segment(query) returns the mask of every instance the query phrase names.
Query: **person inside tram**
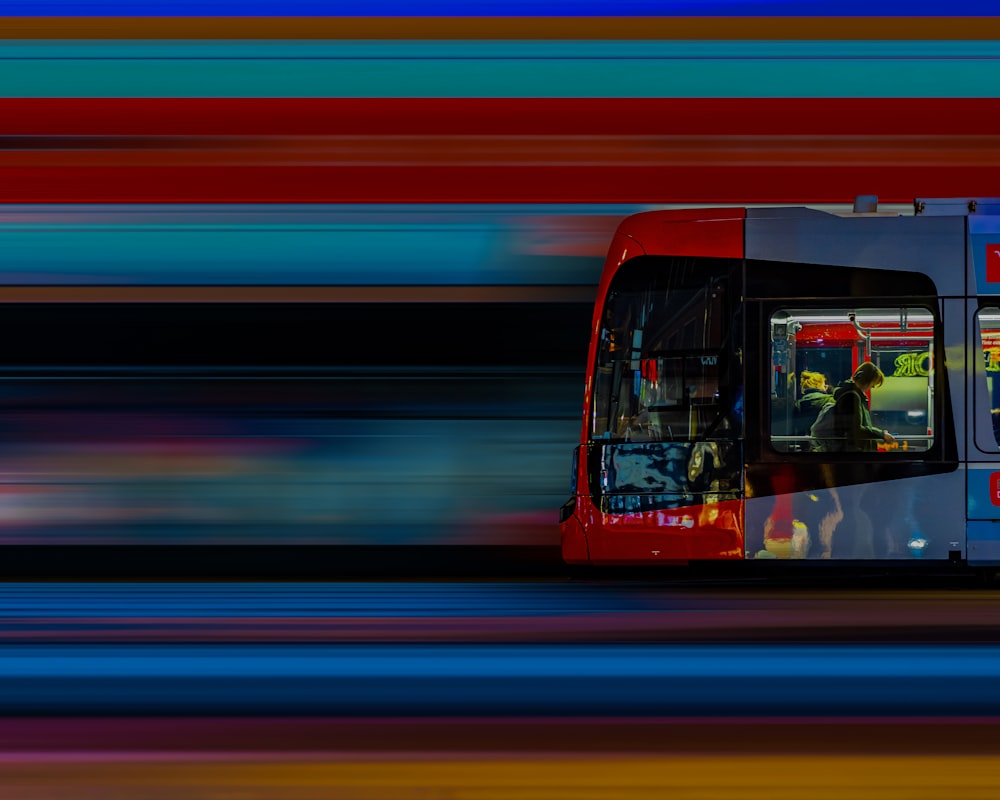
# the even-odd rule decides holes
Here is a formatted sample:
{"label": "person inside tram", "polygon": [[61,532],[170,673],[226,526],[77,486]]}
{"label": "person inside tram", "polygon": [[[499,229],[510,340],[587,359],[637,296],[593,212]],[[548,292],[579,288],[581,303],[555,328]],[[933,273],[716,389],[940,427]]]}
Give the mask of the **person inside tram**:
{"label": "person inside tram", "polygon": [[834,402],[826,376],[821,373],[803,370],[800,375],[800,398],[795,402],[794,435],[808,436],[812,425],[816,420],[823,407]]}
{"label": "person inside tram", "polygon": [[897,440],[887,430],[876,427],[872,424],[866,393],[884,384],[884,373],[873,363],[867,360],[857,367],[851,378],[840,383],[836,388],[833,395],[839,430],[844,442],[843,449],[847,451],[877,452],[879,442],[890,444]]}

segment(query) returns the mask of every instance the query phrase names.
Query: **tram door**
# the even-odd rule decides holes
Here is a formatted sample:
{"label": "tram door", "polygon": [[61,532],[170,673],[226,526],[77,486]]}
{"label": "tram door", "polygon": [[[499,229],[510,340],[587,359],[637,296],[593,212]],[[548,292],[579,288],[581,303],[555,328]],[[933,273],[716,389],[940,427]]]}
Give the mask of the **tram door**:
{"label": "tram door", "polygon": [[970,349],[969,390],[969,456],[967,490],[967,556],[970,564],[1000,564],[1000,297],[984,299],[981,304],[970,301],[971,330],[969,334]]}
{"label": "tram door", "polygon": [[967,285],[975,287],[976,299],[968,299],[966,307],[967,375],[966,388],[967,450],[967,520],[966,539],[968,564],[982,566],[1000,566],[1000,243],[1000,217],[993,213],[982,213],[967,217]]}

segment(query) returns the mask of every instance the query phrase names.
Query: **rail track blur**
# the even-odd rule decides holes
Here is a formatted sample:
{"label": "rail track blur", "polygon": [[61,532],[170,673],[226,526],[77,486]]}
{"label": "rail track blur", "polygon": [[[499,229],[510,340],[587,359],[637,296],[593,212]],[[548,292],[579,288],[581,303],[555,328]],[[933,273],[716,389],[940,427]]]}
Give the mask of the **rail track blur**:
{"label": "rail track blur", "polygon": [[254,582],[240,581],[54,582],[9,581],[0,587],[0,793],[16,797],[363,798],[623,797],[628,798],[844,797],[995,797],[1000,703],[995,687],[1000,673],[1000,591],[955,577],[870,581],[864,589],[827,578],[818,587],[780,580],[753,585],[720,579],[641,581],[552,577],[531,579]]}

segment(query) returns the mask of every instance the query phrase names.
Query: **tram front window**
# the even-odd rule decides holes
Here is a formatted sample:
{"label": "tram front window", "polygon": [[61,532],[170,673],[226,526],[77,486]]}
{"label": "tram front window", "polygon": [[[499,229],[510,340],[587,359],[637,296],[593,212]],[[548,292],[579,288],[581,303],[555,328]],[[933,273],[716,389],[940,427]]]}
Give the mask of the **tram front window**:
{"label": "tram front window", "polygon": [[[933,445],[935,429],[934,408],[934,317],[928,309],[916,307],[868,308],[779,309],[770,318],[770,442],[777,452],[881,452],[890,451],[925,452]],[[857,369],[868,361],[873,367],[867,371],[879,376],[862,388],[855,411],[846,400],[824,414],[823,436],[813,427],[823,409],[857,386]]]}
{"label": "tram front window", "polygon": [[734,328],[728,295],[731,265],[726,262],[705,265],[691,259],[639,259],[624,266],[614,279],[603,314],[596,365],[591,424],[591,438],[621,442],[688,441],[736,436],[740,421],[733,415],[729,376],[733,361],[729,331]]}
{"label": "tram front window", "polygon": [[[616,419],[616,438],[632,441],[693,441],[704,437],[716,421],[720,410],[717,353],[689,356],[664,356],[640,360],[639,373],[628,378],[633,387],[638,383],[638,392],[628,398],[629,403],[619,406],[622,412]],[[626,412],[636,408],[634,415]]]}

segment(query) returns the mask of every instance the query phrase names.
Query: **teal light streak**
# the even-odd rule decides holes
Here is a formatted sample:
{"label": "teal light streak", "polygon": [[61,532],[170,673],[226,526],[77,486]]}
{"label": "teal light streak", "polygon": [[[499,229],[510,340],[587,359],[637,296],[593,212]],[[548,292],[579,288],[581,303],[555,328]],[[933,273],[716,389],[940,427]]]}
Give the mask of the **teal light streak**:
{"label": "teal light streak", "polygon": [[389,42],[300,44],[280,43],[95,43],[91,44],[9,43],[0,46],[0,96],[9,97],[728,97],[994,97],[1000,84],[1000,42],[884,42]]}

